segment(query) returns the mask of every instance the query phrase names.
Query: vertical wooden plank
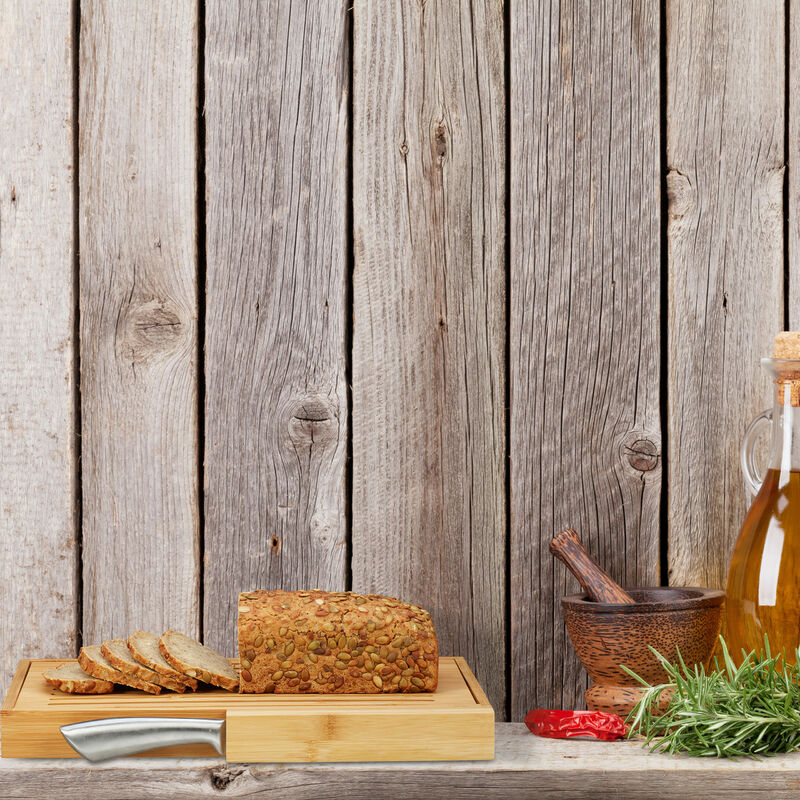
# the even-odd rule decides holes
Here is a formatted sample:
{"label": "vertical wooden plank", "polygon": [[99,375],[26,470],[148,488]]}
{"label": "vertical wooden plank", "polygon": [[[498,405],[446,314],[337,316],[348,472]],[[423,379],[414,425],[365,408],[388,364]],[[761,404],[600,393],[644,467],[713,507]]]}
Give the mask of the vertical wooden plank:
{"label": "vertical wooden plank", "polygon": [[783,263],[782,200],[784,161],[784,3],[743,0],[722,4],[706,0],[690,4],[674,2],[667,5],[667,115],[669,282],[669,558],[671,584],[724,587],[729,559],[746,509],[739,466],[740,440],[749,421],[768,401],[767,381],[758,360],[770,354],[773,335],[783,328]]}
{"label": "vertical wooden plank", "polygon": [[158,630],[173,626],[195,635],[199,629],[196,218],[197,11],[196,0],[172,0],[157,5],[141,0],[125,4],[86,0],[81,3],[80,114],[81,389],[82,393],[84,640],[95,641],[138,628]]}
{"label": "vertical wooden plank", "polygon": [[800,330],[800,5],[787,4],[788,17],[785,24],[790,25],[788,38],[789,52],[784,54],[788,62],[788,102],[786,107],[788,136],[786,145],[788,196],[788,206],[786,210],[787,228],[788,274],[789,304],[789,318],[785,320],[787,329]]}
{"label": "vertical wooden plank", "polygon": [[513,3],[511,9],[511,464],[511,567],[512,717],[519,720],[531,706],[582,708],[586,679],[563,628],[559,598],[580,588],[548,551],[549,540],[564,526],[575,527],[599,562],[624,586],[659,584],[659,501],[661,488],[659,394],[659,262],[660,258],[659,127],[659,5],[657,0],[638,0],[630,5],[611,0]]}
{"label": "vertical wooden plank", "polygon": [[466,656],[500,716],[505,711],[505,273],[505,128],[503,8],[496,0],[416,3],[375,0],[354,5],[354,157],[353,530],[353,588],[390,593],[422,604],[432,612],[443,652]]}
{"label": "vertical wooden plank", "polygon": [[0,75],[5,101],[0,106],[0,450],[2,457],[0,499],[0,696],[4,695],[19,658],[69,656],[75,652],[77,592],[76,493],[74,405],[73,178],[73,36],[69,3],[11,1],[0,4]]}
{"label": "vertical wooden plank", "polygon": [[346,352],[347,147],[349,64],[347,33],[348,0],[321,3],[208,0],[206,7],[206,49],[207,213],[205,634],[209,644],[232,654],[235,647],[236,592],[245,588],[344,588],[346,568],[345,474],[347,423]]}

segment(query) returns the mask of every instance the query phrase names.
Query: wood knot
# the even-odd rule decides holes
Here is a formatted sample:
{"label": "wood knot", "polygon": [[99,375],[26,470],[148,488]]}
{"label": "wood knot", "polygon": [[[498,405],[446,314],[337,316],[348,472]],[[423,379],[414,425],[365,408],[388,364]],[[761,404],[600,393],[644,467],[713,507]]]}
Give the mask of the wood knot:
{"label": "wood knot", "polygon": [[447,155],[447,128],[441,123],[434,128],[434,152],[440,161],[444,161]]}
{"label": "wood knot", "polygon": [[304,422],[323,422],[331,419],[331,411],[329,406],[325,399],[320,397],[308,397],[299,402],[293,411],[292,415],[294,419]]}
{"label": "wood knot", "polygon": [[228,790],[247,769],[245,766],[231,765],[226,765],[222,767],[211,768],[209,776],[211,785],[215,790],[222,792]]}
{"label": "wood knot", "polygon": [[678,220],[685,216],[694,206],[696,201],[694,189],[690,177],[675,169],[671,169],[668,173],[666,179],[668,202],[668,214],[671,219]]}
{"label": "wood knot", "polygon": [[178,342],[183,340],[185,326],[178,309],[173,303],[154,298],[146,302],[130,306],[120,320],[117,332],[117,340],[123,356],[134,363],[144,362],[161,353],[172,351]]}
{"label": "wood knot", "polygon": [[322,395],[308,395],[289,402],[287,425],[290,444],[295,449],[314,447],[318,447],[338,439],[338,411],[330,399]]}
{"label": "wood knot", "polygon": [[623,456],[629,465],[639,472],[649,472],[659,466],[661,457],[659,445],[641,431],[630,431],[623,439],[621,448]]}

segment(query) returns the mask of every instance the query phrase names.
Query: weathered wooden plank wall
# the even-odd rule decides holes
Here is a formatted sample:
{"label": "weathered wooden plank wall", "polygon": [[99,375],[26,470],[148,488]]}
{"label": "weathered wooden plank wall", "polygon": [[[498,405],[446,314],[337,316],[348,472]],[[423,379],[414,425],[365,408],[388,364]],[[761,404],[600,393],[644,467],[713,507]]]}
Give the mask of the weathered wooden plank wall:
{"label": "weathered wooden plank wall", "polygon": [[632,586],[659,583],[659,504],[661,488],[659,396],[659,5],[653,0],[627,5],[589,1],[575,4],[511,4],[511,311],[510,328],[512,392],[511,488],[512,714],[518,719],[533,705],[580,706],[586,677],[570,646],[561,621],[560,596],[578,589],[576,582],[548,552],[549,539],[566,525],[578,528],[590,549],[618,580]]}
{"label": "weathered wooden plank wall", "polygon": [[505,366],[505,215],[505,130],[502,13],[497,2],[416,3],[373,1],[355,5],[354,72],[354,185],[353,492],[353,587],[405,597],[426,606],[434,616],[444,652],[461,652],[476,669],[492,702],[501,710],[505,704]]}
{"label": "weathered wooden plank wall", "polygon": [[773,336],[784,325],[783,205],[784,161],[784,3],[747,0],[721,4],[706,0],[694,4],[670,3],[667,7],[667,129],[669,278],[668,295],[669,564],[670,582],[679,585],[724,586],[729,558],[746,509],[738,464],[739,446],[747,423],[768,404],[768,382],[758,366],[760,358],[770,354]]}
{"label": "weathered wooden plank wall", "polygon": [[[559,527],[576,525],[606,568],[625,582],[721,585],[743,510],[737,453],[745,423],[766,401],[768,387],[756,364],[787,317],[797,326],[797,213],[783,231],[785,159],[798,151],[795,87],[799,33],[784,53],[786,24],[797,28],[797,10],[777,3],[560,0],[555,3],[458,2],[139,0],[125,7],[89,0],[74,3],[39,0],[0,9],[0,64],[0,409],[0,691],[21,656],[69,654],[80,643],[142,627],[178,627],[232,653],[236,590],[261,586],[375,589],[421,602],[434,612],[445,651],[466,655],[499,711],[518,719],[531,705],[580,706],[586,681],[564,635],[558,598],[578,588],[545,549]],[[788,212],[797,206],[797,175],[788,173]]]}
{"label": "weathered wooden plank wall", "polygon": [[787,104],[784,110],[787,137],[785,154],[786,158],[786,177],[788,206],[783,210],[786,221],[787,237],[784,244],[787,261],[785,270],[788,281],[788,314],[784,321],[786,329],[795,330],[800,329],[800,169],[791,169],[790,164],[800,164],[800,6],[796,3],[787,5],[788,17],[783,23],[787,26],[789,49],[783,54],[786,64]]}
{"label": "weathered wooden plank wall", "polygon": [[347,324],[347,185],[349,54],[346,0],[322,3],[249,2],[239,5],[222,0],[208,0],[206,26],[207,236],[205,506],[205,630],[208,643],[233,654],[235,647],[236,591],[262,587],[293,588],[318,586],[339,591],[345,587],[347,560],[345,481],[348,423],[345,335]]}
{"label": "weathered wooden plank wall", "polygon": [[0,4],[0,294],[0,610],[0,694],[4,694],[18,659],[38,654],[54,656],[75,650],[78,617],[77,462],[73,264],[75,254],[73,200],[75,166],[73,156],[73,29],[69,5],[15,0]]}
{"label": "weathered wooden plank wall", "polygon": [[197,376],[196,111],[197,87],[197,5],[195,0],[173,0],[155,7],[145,0],[123,5],[81,0],[80,73],[80,310],[83,512],[83,636],[91,642],[139,629],[175,627],[197,635],[199,631],[199,533]]}

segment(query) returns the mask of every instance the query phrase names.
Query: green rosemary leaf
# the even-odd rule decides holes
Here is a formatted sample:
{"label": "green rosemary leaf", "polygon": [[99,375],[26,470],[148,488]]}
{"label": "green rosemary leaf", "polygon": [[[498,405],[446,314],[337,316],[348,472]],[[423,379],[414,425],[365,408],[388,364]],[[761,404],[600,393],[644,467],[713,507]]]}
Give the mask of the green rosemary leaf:
{"label": "green rosemary leaf", "polygon": [[[668,683],[652,686],[623,665],[623,670],[647,689],[628,717],[629,736],[641,735],[650,751],[734,758],[787,752],[800,749],[800,667],[797,663],[787,664],[783,654],[773,655],[765,635],[763,651],[742,652],[742,661],[737,667],[724,640],[720,637],[722,664],[716,656],[713,668],[706,671],[702,664],[689,668],[679,652],[675,665],[651,647],[667,675]],[[671,691],[665,710],[661,713],[662,697],[667,690]],[[800,662],[800,648],[795,653],[795,662]]]}
{"label": "green rosemary leaf", "polygon": [[650,685],[644,679],[639,676],[625,665],[620,665],[620,668],[627,674],[631,677],[636,680],[644,686],[649,688]]}

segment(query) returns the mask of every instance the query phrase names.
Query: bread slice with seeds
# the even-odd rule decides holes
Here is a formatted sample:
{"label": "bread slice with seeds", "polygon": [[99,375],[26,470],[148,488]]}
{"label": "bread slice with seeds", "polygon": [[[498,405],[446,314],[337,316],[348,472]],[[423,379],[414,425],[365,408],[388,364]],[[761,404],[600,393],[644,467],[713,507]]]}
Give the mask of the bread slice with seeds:
{"label": "bread slice with seeds", "polygon": [[159,648],[166,661],[175,668],[204,682],[232,691],[239,691],[239,678],[229,661],[220,654],[179,632],[170,630],[164,633],[159,641]]}
{"label": "bread slice with seeds", "polygon": [[197,680],[174,668],[166,661],[159,648],[159,637],[146,631],[139,630],[129,636],[127,640],[127,644],[134,658],[143,665],[170,680],[183,683],[189,688],[196,690],[198,686]]}
{"label": "bread slice with seeds", "polygon": [[86,672],[75,662],[70,662],[44,672],[46,682],[63,692],[73,694],[107,694],[113,692],[114,684],[109,681],[96,679]]}
{"label": "bread slice with seeds", "polygon": [[141,664],[134,658],[125,640],[120,638],[106,641],[101,646],[101,651],[103,655],[111,665],[125,674],[137,677],[150,683],[159,685],[176,692],[182,693],[186,691],[187,686],[182,683],[172,680]]}
{"label": "bread slice with seeds", "polygon": [[81,648],[78,659],[81,668],[95,678],[141,690],[151,694],[160,694],[162,687],[143,680],[135,676],[127,675],[111,665],[103,655],[99,645],[89,645]]}

